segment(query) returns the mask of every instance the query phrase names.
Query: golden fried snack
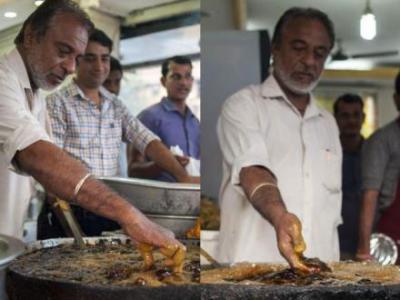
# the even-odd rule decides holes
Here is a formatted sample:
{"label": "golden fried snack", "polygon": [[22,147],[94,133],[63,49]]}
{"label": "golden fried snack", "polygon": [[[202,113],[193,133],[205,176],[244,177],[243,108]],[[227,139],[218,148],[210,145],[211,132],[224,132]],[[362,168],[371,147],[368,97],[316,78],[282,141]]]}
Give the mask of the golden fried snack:
{"label": "golden fried snack", "polygon": [[327,264],[317,258],[306,258],[303,254],[306,249],[306,245],[301,233],[301,223],[297,218],[297,221],[293,223],[292,231],[293,233],[293,246],[295,254],[297,258],[295,263],[294,268],[301,273],[318,273],[322,271],[331,271]]}
{"label": "golden fried snack", "polygon": [[172,267],[173,273],[181,273],[183,272],[183,268],[184,260],[186,256],[186,247],[179,245],[169,245],[169,246],[161,248],[160,247],[160,252],[169,258],[164,262],[166,266]]}
{"label": "golden fried snack", "polygon": [[[183,268],[184,262],[186,255],[186,247],[179,245],[173,244],[175,245],[169,245],[165,247],[160,248],[160,252],[167,257],[165,261],[165,265],[172,268],[173,273],[183,273]],[[153,252],[153,247],[147,244],[143,243],[139,243],[137,247],[143,258],[144,262],[144,269],[147,270],[151,269],[154,264],[154,260],[152,250]]]}
{"label": "golden fried snack", "polygon": [[153,248],[151,245],[143,243],[139,243],[137,246],[137,248],[142,256],[144,261],[144,269],[147,270],[151,269],[154,263],[153,253],[152,252]]}
{"label": "golden fried snack", "polygon": [[194,227],[190,229],[186,232],[186,237],[190,239],[200,239],[201,226],[200,219],[201,218],[197,218],[196,222]]}

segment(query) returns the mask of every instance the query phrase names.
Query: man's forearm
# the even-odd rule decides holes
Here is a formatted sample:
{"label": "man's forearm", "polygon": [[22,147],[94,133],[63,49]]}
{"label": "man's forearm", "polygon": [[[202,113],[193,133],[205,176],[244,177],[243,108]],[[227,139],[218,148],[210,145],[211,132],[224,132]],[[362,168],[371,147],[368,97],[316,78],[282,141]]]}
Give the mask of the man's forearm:
{"label": "man's forearm", "polygon": [[129,164],[128,172],[128,176],[131,177],[146,178],[151,179],[156,178],[161,175],[162,171],[155,163],[151,161],[149,162],[140,161],[136,161]]}
{"label": "man's forearm", "polygon": [[379,192],[375,190],[364,190],[363,194],[360,212],[359,230],[358,253],[365,254],[369,254],[369,246],[375,214],[378,196]]}
{"label": "man's forearm", "polygon": [[168,148],[163,145],[160,141],[154,140],[147,146],[146,151],[146,155],[153,161],[162,169],[168,172],[175,177],[178,182],[182,182],[186,181],[189,176],[185,169],[178,161],[173,155]]}
{"label": "man's forearm", "polygon": [[121,223],[126,221],[134,216],[135,209],[126,201],[113,192],[103,184],[95,179],[89,178],[82,187],[76,199],[74,196],[74,190],[79,180],[85,176],[88,172],[84,166],[78,161],[56,146],[48,142],[43,141],[39,141],[21,151],[17,152],[15,159],[18,165],[22,170],[31,175],[50,192],[65,200],[76,203],[92,212]]}
{"label": "man's forearm", "polygon": [[[240,173],[240,183],[248,198],[251,203],[257,211],[275,227],[283,214],[287,212],[284,202],[282,200],[279,190],[276,186],[276,180],[272,174],[265,168],[257,166],[250,166],[242,169]],[[262,183],[269,183],[272,185],[265,185],[260,188],[254,193],[255,189]]]}

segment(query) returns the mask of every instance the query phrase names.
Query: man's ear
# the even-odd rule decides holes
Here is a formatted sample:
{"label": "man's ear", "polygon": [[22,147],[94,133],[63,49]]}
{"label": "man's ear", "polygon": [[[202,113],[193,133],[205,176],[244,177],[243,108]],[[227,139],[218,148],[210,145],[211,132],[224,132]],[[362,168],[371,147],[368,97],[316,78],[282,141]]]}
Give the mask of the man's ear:
{"label": "man's ear", "polygon": [[165,84],[166,80],[165,76],[162,76],[160,79],[160,83],[163,84],[161,85],[165,87]]}
{"label": "man's ear", "polygon": [[25,29],[23,34],[24,36],[24,44],[28,47],[30,47],[34,41],[35,35],[32,29],[30,23]]}

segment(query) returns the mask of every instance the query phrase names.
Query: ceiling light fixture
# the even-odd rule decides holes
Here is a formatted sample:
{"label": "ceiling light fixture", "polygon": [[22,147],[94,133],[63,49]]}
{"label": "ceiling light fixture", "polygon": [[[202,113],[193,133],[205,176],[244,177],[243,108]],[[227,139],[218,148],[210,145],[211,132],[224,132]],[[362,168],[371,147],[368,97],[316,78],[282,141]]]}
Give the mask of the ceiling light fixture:
{"label": "ceiling light fixture", "polygon": [[366,0],[366,7],[360,21],[360,34],[363,39],[367,40],[371,40],[375,38],[376,34],[376,20],[374,15],[370,6],[370,0]]}
{"label": "ceiling light fixture", "polygon": [[17,15],[17,13],[12,11],[8,11],[4,13],[4,17],[9,18],[15,18]]}
{"label": "ceiling light fixture", "polygon": [[43,0],[37,0],[34,2],[35,6],[39,6],[45,1]]}

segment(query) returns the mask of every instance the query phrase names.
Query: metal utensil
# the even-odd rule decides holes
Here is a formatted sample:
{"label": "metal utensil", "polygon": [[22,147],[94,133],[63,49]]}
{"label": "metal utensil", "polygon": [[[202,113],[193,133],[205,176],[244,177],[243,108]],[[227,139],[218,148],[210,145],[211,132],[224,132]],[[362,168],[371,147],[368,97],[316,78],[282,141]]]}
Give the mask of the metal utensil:
{"label": "metal utensil", "polygon": [[74,238],[75,243],[80,247],[83,247],[85,244],[83,238],[82,239],[83,234],[81,229],[79,225],[74,216],[70,206],[65,200],[60,199],[56,197],[56,198],[49,197],[50,202],[52,202],[52,206],[63,227],[66,232],[70,232]]}
{"label": "metal utensil", "polygon": [[386,235],[381,233],[372,233],[370,241],[370,254],[374,257],[376,261],[383,265],[395,264],[398,256],[398,252],[397,247],[393,239]]}
{"label": "metal utensil", "polygon": [[222,267],[222,265],[210,255],[207,251],[200,247],[200,255],[201,255],[206,258],[209,263],[210,263],[212,268],[218,268]]}

